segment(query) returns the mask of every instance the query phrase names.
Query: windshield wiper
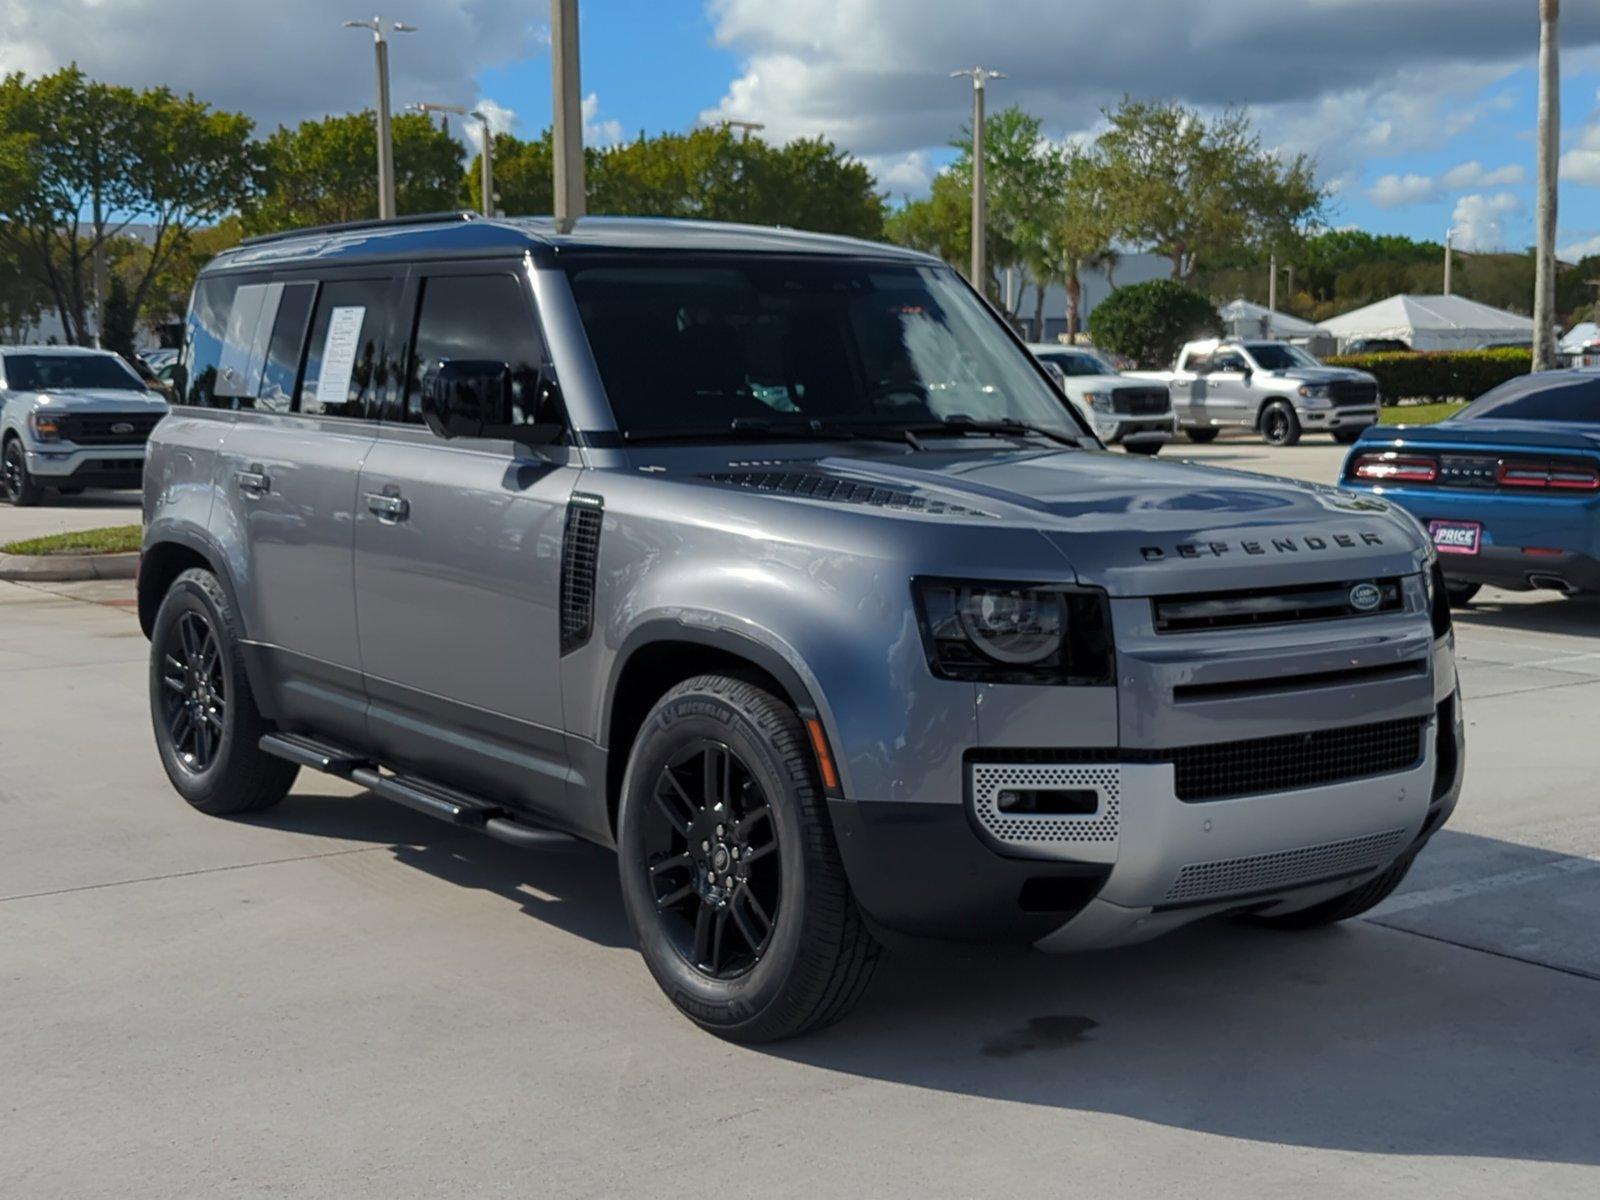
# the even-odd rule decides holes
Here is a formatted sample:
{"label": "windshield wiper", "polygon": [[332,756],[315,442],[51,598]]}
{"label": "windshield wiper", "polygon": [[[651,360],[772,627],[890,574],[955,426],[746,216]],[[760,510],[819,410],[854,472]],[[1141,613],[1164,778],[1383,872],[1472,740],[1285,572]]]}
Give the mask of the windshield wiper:
{"label": "windshield wiper", "polygon": [[982,421],[960,416],[945,418],[939,427],[941,431],[957,433],[994,434],[1015,436],[1019,434],[1030,433],[1076,449],[1084,448],[1079,437],[1055,431],[1040,425],[1014,418]]}
{"label": "windshield wiper", "polygon": [[768,437],[789,440],[811,441],[826,440],[852,440],[855,435],[843,430],[825,427],[819,422],[771,422],[764,418],[738,417],[723,426],[630,429],[623,432],[623,441],[633,443],[683,441],[750,441]]}

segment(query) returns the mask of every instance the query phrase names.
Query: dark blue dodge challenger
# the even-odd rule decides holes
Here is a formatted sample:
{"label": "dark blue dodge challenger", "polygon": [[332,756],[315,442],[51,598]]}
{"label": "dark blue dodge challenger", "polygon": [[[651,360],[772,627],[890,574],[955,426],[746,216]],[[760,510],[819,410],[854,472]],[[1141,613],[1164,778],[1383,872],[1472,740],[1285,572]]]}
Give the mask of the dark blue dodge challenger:
{"label": "dark blue dodge challenger", "polygon": [[1600,592],[1600,372],[1564,371],[1521,377],[1494,389],[1446,421],[1426,426],[1370,427],[1353,447],[1343,467],[1341,487],[1377,494],[1404,507],[1427,528],[1439,555],[1452,602],[1465,604],[1484,583],[1512,589],[1551,589],[1565,593]]}

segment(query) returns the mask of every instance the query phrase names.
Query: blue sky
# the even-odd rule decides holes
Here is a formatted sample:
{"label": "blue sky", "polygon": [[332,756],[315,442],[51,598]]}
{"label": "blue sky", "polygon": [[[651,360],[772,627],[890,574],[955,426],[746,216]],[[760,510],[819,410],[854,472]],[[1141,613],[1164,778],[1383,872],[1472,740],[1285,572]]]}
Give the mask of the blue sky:
{"label": "blue sky", "polygon": [[[725,118],[758,119],[775,139],[822,134],[865,160],[893,197],[919,194],[948,155],[947,142],[966,118],[970,93],[947,72],[975,61],[1010,73],[992,92],[993,104],[1017,103],[1041,117],[1053,138],[1093,133],[1102,108],[1125,94],[1182,101],[1212,112],[1230,104],[1246,106],[1270,146],[1313,155],[1336,192],[1334,223],[1437,239],[1453,224],[1463,247],[1521,249],[1532,239],[1537,10],[1533,0],[786,0],[582,0],[582,71],[590,137],[600,142]],[[278,0],[271,6],[193,0],[0,0],[0,69],[42,73],[75,60],[94,77],[136,85],[165,84],[251,115],[261,128],[370,105],[372,84],[369,36],[339,28],[340,19],[370,10],[329,0]],[[415,100],[497,106],[517,134],[536,134],[550,119],[547,0],[381,0],[385,15],[414,22],[422,32],[395,38],[392,53],[396,107]],[[1564,162],[1560,246],[1569,254],[1600,251],[1600,0],[1568,0],[1564,17]]]}

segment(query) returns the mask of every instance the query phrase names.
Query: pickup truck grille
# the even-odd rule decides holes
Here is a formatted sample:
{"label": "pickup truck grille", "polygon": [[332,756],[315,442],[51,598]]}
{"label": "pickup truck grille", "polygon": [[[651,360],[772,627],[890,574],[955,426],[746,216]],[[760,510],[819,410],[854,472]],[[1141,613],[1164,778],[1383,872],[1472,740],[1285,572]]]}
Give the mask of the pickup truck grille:
{"label": "pickup truck grille", "polygon": [[1164,414],[1170,411],[1170,400],[1166,388],[1131,387],[1113,388],[1112,395],[1113,412],[1120,415],[1142,416]]}
{"label": "pickup truck grille", "polygon": [[1335,407],[1354,406],[1372,406],[1378,403],[1378,393],[1376,384],[1371,382],[1349,381],[1337,381],[1331,385],[1329,394],[1332,403]]}
{"label": "pickup truck grille", "polygon": [[[1401,611],[1405,604],[1399,577],[1372,580],[1358,580],[1271,589],[1255,589],[1162,597],[1152,599],[1154,626],[1158,633],[1174,633],[1371,616]],[[1367,601],[1367,607],[1358,607],[1358,601]]]}
{"label": "pickup truck grille", "polygon": [[158,413],[126,414],[69,413],[65,415],[60,426],[62,439],[81,445],[144,445],[163,415]]}

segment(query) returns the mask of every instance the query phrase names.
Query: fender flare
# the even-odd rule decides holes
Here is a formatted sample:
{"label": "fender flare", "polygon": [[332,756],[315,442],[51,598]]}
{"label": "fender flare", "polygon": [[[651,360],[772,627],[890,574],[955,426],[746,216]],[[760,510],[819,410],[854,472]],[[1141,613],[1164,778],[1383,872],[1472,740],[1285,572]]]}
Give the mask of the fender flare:
{"label": "fender flare", "polygon": [[[223,588],[236,615],[241,614],[236,586],[221,549],[206,532],[190,525],[165,525],[151,530],[140,552],[141,561],[160,545],[177,545],[201,557]],[[146,616],[142,604],[139,611],[142,629],[146,623]],[[151,630],[143,628],[147,638]],[[149,619],[153,621],[154,611],[149,614]]]}

